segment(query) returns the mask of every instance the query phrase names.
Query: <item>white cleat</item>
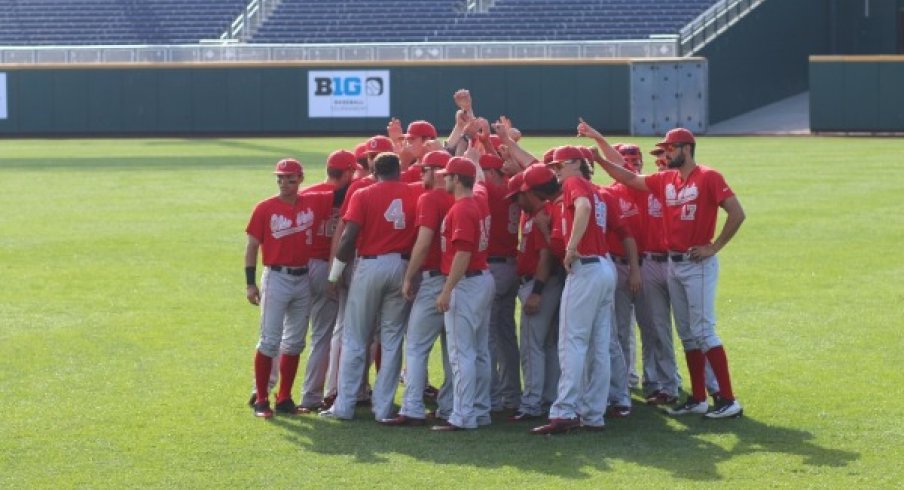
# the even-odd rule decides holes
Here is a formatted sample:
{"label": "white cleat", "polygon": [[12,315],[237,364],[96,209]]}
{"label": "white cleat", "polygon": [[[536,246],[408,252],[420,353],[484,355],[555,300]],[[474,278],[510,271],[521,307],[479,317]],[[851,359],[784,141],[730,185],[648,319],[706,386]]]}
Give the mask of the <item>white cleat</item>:
{"label": "white cleat", "polygon": [[715,406],[712,411],[705,413],[704,417],[709,419],[732,418],[741,417],[743,414],[743,408],[735,399],[730,401],[723,401]]}
{"label": "white cleat", "polygon": [[709,407],[706,401],[697,401],[689,397],[684,404],[669,408],[666,409],[668,414],[674,416],[679,416],[691,414],[706,414]]}

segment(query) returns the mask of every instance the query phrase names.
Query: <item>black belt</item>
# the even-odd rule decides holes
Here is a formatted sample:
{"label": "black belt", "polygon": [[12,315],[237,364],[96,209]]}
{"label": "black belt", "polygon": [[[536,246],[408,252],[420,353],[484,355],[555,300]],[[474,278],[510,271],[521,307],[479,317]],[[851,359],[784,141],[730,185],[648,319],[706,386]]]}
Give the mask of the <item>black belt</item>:
{"label": "black belt", "polygon": [[663,263],[668,261],[669,255],[664,253],[645,253],[644,256],[648,259],[657,262]]}
{"label": "black belt", "polygon": [[308,267],[295,268],[283,266],[276,265],[274,266],[268,266],[270,270],[278,272],[283,272],[283,271],[287,274],[295,276],[300,276],[304,275],[308,273]]}
{"label": "black belt", "polygon": [[430,270],[429,271],[425,271],[423,272],[429,276],[427,277],[434,277],[442,275],[442,272],[438,270]]}
{"label": "black belt", "polygon": [[[384,255],[390,255],[391,253],[390,254],[374,255],[370,255],[360,256],[361,259],[375,259]],[[410,254],[398,254],[400,255],[402,260],[410,260]]]}
{"label": "black belt", "polygon": [[473,270],[471,271],[466,271],[464,275],[464,277],[468,277],[468,278],[482,275],[484,271],[482,270]]}
{"label": "black belt", "polygon": [[523,275],[525,276],[521,276],[520,281],[521,279],[521,284],[526,284],[534,279],[534,276],[532,275]]}
{"label": "black belt", "polygon": [[691,259],[689,255],[687,254],[670,253],[669,255],[669,259],[673,262],[679,262],[690,261]]}
{"label": "black belt", "polygon": [[511,259],[510,257],[500,256],[492,256],[487,258],[487,262],[490,263],[506,263]]}
{"label": "black belt", "polygon": [[579,259],[580,263],[583,264],[599,263],[601,258],[597,257],[584,257]]}

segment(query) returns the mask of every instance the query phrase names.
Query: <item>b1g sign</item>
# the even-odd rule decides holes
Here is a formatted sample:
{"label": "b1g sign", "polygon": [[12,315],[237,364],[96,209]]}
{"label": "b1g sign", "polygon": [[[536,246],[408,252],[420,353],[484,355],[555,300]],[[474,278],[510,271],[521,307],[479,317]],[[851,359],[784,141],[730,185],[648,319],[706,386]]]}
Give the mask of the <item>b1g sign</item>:
{"label": "b1g sign", "polygon": [[309,71],[308,80],[309,118],[361,118],[376,117],[385,118],[389,117],[390,97],[389,70],[381,71]]}

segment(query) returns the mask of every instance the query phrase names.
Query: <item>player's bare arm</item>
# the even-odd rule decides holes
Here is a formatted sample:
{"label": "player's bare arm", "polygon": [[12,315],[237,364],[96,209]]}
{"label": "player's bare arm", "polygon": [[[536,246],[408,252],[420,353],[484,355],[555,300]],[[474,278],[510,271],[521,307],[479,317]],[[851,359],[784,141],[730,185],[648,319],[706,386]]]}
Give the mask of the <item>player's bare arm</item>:
{"label": "player's bare arm", "polygon": [[511,134],[506,123],[501,120],[506,116],[501,116],[499,120],[493,126],[495,132],[500,138],[501,142],[508,150],[511,159],[514,161],[523,169],[533,162],[537,161],[536,157],[522,148],[517,142],[512,139]]}
{"label": "player's bare arm", "polygon": [[622,155],[609,144],[602,134],[587,123],[581,118],[579,118],[579,123],[577,127],[577,136],[582,137],[587,137],[592,139],[597,143],[598,147],[603,153],[604,158],[609,161],[623,167],[625,163]]}
{"label": "player's bare arm", "polygon": [[575,211],[572,232],[566,247],[566,253],[563,260],[563,264],[567,272],[571,273],[571,266],[574,261],[580,258],[577,252],[577,248],[585,233],[588,225],[591,212],[591,205],[589,200],[585,197],[579,197],[574,201]]}
{"label": "player's bare arm", "polygon": [[525,314],[532,315],[539,312],[541,296],[546,283],[548,281],[553,264],[552,261],[555,260],[548,248],[539,249],[539,261],[535,273],[533,290],[528,296],[523,306]]}
{"label": "player's bare arm", "polygon": [[405,298],[410,301],[414,300],[416,291],[413,287],[414,280],[421,268],[425,260],[434,236],[434,230],[420,225],[416,240],[414,244],[403,282],[402,293]]}
{"label": "player's bare arm", "polygon": [[642,289],[642,280],[640,268],[638,251],[635,240],[632,236],[627,236],[621,240],[629,263],[628,288],[631,293],[636,295]]}
{"label": "player's bare arm", "polygon": [[246,297],[251,305],[259,305],[260,301],[260,292],[256,284],[255,279],[258,250],[260,245],[259,241],[251,235],[247,235],[248,238],[244,258],[244,262],[246,273]]}
{"label": "player's bare arm", "polygon": [[726,220],[721,231],[716,239],[711,245],[691,247],[688,252],[693,260],[698,261],[716,254],[729,242],[738,231],[746,217],[745,213],[739,201],[736,196],[731,196],[723,201],[720,205],[726,212]]}
{"label": "player's bare arm", "polygon": [[442,290],[436,301],[436,306],[439,311],[444,313],[448,311],[450,307],[451,295],[454,288],[464,275],[471,258],[471,252],[463,251],[458,250],[453,258],[448,277],[447,277]]}

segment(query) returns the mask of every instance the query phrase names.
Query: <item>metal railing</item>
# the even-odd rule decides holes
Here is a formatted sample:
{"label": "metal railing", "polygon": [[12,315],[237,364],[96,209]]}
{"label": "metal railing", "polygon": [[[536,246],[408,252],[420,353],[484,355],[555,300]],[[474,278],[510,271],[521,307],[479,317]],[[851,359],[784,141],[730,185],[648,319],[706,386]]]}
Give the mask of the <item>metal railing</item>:
{"label": "metal railing", "polygon": [[681,56],[693,56],[708,43],[766,0],[722,0],[709,8],[679,31],[679,42]]}
{"label": "metal railing", "polygon": [[243,42],[250,40],[258,28],[267,18],[279,4],[282,0],[251,0],[243,11],[236,18],[230,25],[226,31],[220,36],[220,40],[235,40]]}
{"label": "metal railing", "polygon": [[245,44],[227,40],[217,44],[173,45],[75,46],[0,47],[0,63],[31,65],[52,64],[209,63],[236,62],[392,62],[498,60],[608,59],[615,58],[663,58],[679,56],[677,39],[673,37],[658,37],[647,40],[527,42],[478,42],[351,44]]}
{"label": "metal railing", "polygon": [[464,0],[464,11],[470,13],[484,13],[488,11],[490,7],[492,7],[496,0]]}

